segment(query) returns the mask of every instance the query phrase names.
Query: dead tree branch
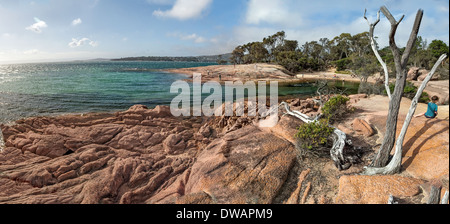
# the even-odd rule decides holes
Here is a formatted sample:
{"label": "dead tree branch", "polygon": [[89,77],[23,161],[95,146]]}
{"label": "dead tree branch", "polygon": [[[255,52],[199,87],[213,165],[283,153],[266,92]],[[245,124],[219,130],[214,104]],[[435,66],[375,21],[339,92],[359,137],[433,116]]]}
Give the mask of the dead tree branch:
{"label": "dead tree branch", "polygon": [[407,64],[411,54],[412,49],[413,49],[415,44],[416,44],[417,37],[419,33],[420,28],[423,17],[423,10],[419,10],[417,13],[413,27],[412,31],[410,35],[409,39],[402,57],[401,63],[402,67],[406,67]]}
{"label": "dead tree branch", "polygon": [[389,42],[391,50],[393,51],[395,63],[396,65],[397,71],[400,71],[401,69],[399,66],[401,65],[401,61],[400,59],[401,57],[399,48],[398,48],[395,40],[395,36],[399,25],[404,18],[404,14],[399,21],[396,21],[396,20],[387,8],[386,6],[382,6],[381,9],[380,9],[390,22],[391,24],[391,28],[389,36]]}
{"label": "dead tree branch", "polygon": [[368,10],[365,10],[364,17],[368,23],[368,24],[370,28],[369,37],[371,41],[371,42],[372,49],[377,59],[382,66],[385,74],[385,88],[387,93],[390,100],[392,99],[391,92],[389,86],[389,73],[387,65],[383,60],[380,55],[378,51],[376,46],[376,42],[374,36],[374,31],[376,26],[380,21],[380,12],[382,11],[378,11],[377,15],[377,19],[374,23],[370,23],[366,15],[367,11]]}

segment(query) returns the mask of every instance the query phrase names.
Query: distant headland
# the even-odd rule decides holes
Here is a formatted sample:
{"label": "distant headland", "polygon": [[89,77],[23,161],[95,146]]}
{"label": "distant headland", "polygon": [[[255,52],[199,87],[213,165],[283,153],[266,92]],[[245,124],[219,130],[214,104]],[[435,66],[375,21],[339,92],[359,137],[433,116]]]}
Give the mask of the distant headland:
{"label": "distant headland", "polygon": [[132,57],[128,57],[116,59],[111,59],[111,61],[157,61],[155,62],[162,61],[187,62],[211,62],[221,64],[226,64],[230,62],[231,53],[226,53],[228,54],[213,55],[205,56],[188,56],[182,57],[160,56],[148,56]]}

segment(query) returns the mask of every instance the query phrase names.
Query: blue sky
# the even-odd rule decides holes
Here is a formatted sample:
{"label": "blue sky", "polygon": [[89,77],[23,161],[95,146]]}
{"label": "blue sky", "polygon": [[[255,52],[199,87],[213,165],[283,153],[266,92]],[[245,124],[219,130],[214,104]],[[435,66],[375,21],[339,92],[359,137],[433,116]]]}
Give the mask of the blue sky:
{"label": "blue sky", "polygon": [[[298,40],[300,44],[325,37],[330,39],[344,32],[355,34],[368,31],[368,24],[363,18],[364,9],[368,9],[368,17],[374,22],[379,7],[385,4],[396,18],[406,15],[400,27],[397,36],[398,45],[405,45],[418,8],[424,9],[425,14],[419,35],[430,42],[436,38],[449,43],[449,2],[445,0],[338,0],[208,0],[22,0],[0,0],[0,63],[55,61],[101,58],[112,58],[134,56],[179,56],[219,54],[231,52],[237,45],[259,40],[280,30],[285,30],[288,39]],[[381,46],[387,46],[390,24],[382,15],[382,22],[377,26],[376,35]]]}

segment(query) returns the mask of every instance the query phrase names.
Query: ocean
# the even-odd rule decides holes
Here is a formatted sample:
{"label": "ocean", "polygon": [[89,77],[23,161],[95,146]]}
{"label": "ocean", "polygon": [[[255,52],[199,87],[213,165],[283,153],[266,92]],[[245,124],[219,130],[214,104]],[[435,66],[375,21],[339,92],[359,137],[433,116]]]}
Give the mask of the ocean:
{"label": "ocean", "polygon": [[[195,67],[212,65],[216,63],[180,62],[123,62],[101,61],[93,61],[89,62],[74,62],[26,64],[0,65],[0,123],[7,123],[24,118],[38,116],[52,116],[73,113],[106,112],[112,112],[126,110],[133,105],[142,104],[151,108],[157,105],[168,105],[177,94],[170,94],[170,86],[177,80],[185,79],[186,75],[166,73],[161,69]],[[314,95],[316,90],[312,84],[305,84],[279,87],[279,96],[289,95],[306,96]],[[349,88],[352,93],[357,86],[351,85]]]}

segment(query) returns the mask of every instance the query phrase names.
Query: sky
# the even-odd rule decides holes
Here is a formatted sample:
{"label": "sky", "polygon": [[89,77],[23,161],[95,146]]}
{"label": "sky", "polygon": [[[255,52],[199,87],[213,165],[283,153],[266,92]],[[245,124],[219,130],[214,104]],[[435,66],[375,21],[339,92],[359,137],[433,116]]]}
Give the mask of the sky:
{"label": "sky", "polygon": [[[300,45],[310,41],[317,41],[321,38],[333,38],[343,33],[359,34],[370,29],[363,17],[365,8],[370,22],[375,21],[380,7],[385,5],[397,19],[406,16],[398,28],[396,39],[399,46],[406,45],[418,9],[424,9],[424,16],[419,34],[429,43],[437,38],[449,44],[449,2],[444,0],[270,0],[48,0],[0,0],[0,63],[44,62],[142,56],[190,56],[211,55],[229,53],[238,45],[254,41],[258,41],[281,30],[286,31],[287,39],[298,40]],[[381,21],[375,31],[380,46],[387,46],[390,23],[382,14]]]}

